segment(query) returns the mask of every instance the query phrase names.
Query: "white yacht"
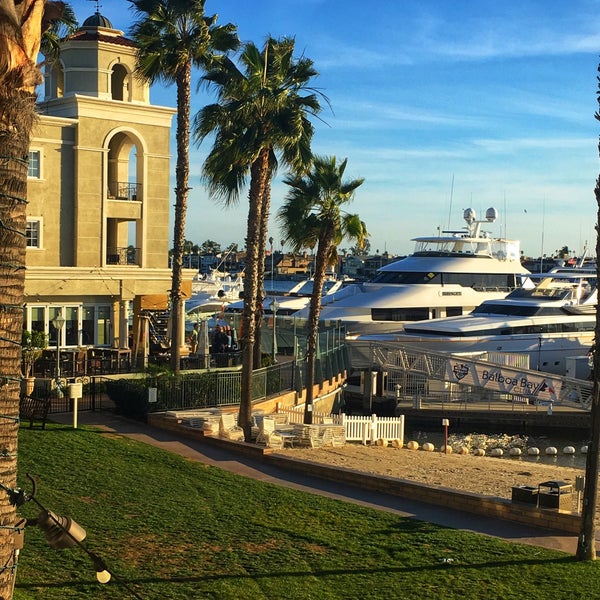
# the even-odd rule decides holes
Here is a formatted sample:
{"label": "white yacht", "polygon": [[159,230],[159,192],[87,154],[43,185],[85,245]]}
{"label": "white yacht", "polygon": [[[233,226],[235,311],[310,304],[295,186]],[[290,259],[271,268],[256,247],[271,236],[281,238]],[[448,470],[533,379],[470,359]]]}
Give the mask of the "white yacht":
{"label": "white yacht", "polygon": [[395,334],[360,336],[349,344],[355,348],[351,352],[364,354],[371,342],[394,342],[415,348],[454,354],[491,352],[520,354],[529,357],[529,368],[562,375],[566,374],[566,358],[587,355],[592,347],[596,322],[597,278],[595,269],[585,273],[580,269],[574,269],[572,273],[562,269],[543,274],[531,275],[522,287],[512,292],[505,299],[485,301],[469,315],[411,323],[405,323],[402,330]]}
{"label": "white yacht", "polygon": [[192,283],[192,295],[186,302],[186,322],[193,323],[208,318],[216,312],[221,312],[230,303],[239,300],[243,290],[243,277],[239,275],[232,275],[215,270],[209,274],[196,279]]}
{"label": "white yacht", "polygon": [[[263,310],[264,314],[268,315],[273,313],[273,303],[275,300],[276,314],[283,316],[296,315],[300,310],[309,306],[313,285],[313,279],[308,279],[300,282],[288,292],[284,294],[273,294],[265,297],[263,304]],[[331,279],[327,278],[323,284],[322,297],[324,298],[340,289],[343,284],[342,280]],[[225,308],[225,313],[242,313],[244,305],[243,299],[238,301],[229,303]]]}
{"label": "white yacht", "polygon": [[[529,273],[520,264],[520,242],[491,236],[482,226],[495,222],[498,214],[496,209],[490,208],[486,211],[485,220],[477,220],[474,210],[466,209],[463,216],[468,226],[458,231],[442,231],[437,235],[414,238],[415,246],[414,252],[405,258],[380,268],[374,279],[367,283],[349,285],[334,293],[323,297],[320,320],[341,320],[346,326],[347,336],[351,338],[358,334],[396,331],[403,322],[461,315],[471,310],[486,300],[502,298],[521,284],[519,275]],[[296,316],[306,317],[308,309],[298,312]]]}

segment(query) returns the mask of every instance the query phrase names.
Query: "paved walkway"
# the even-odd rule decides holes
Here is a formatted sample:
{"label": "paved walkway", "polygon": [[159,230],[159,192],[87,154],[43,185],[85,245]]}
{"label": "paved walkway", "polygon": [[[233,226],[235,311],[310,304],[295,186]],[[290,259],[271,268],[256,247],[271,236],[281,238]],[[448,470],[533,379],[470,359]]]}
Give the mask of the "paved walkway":
{"label": "paved walkway", "polygon": [[[241,455],[232,450],[189,439],[182,435],[149,426],[143,423],[122,418],[107,411],[79,412],[78,424],[95,426],[163,449],[196,461],[215,466],[241,475],[310,493],[318,494],[420,520],[454,528],[497,537],[513,543],[521,543],[554,549],[574,554],[577,546],[577,537],[518,524],[474,515],[464,512],[416,502],[409,499],[373,492],[284,469],[253,458]],[[72,413],[50,414],[51,421],[72,425]],[[600,539],[596,544],[600,549]]]}

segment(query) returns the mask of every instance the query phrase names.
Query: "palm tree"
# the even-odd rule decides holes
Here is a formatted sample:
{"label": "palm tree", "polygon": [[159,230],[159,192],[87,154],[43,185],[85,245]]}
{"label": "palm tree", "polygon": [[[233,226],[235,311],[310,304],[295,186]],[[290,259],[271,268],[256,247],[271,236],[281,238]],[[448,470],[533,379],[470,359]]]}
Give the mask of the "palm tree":
{"label": "palm tree", "polygon": [[180,369],[180,358],[181,316],[183,308],[181,288],[189,175],[190,104],[192,67],[200,67],[206,69],[223,53],[237,49],[239,42],[234,24],[216,26],[217,15],[205,16],[204,11],[205,0],[129,0],[136,10],[137,21],[131,27],[131,36],[138,46],[137,67],[139,74],[151,82],[160,81],[168,84],[175,83],[177,90],[177,125],[176,136],[177,152],[175,202],[174,247],[172,264],[171,307],[172,334],[171,339],[171,368],[177,374]]}
{"label": "palm tree", "polygon": [[73,8],[69,5],[65,5],[60,17],[51,20],[50,26],[43,34],[41,41],[41,53],[44,55],[46,63],[56,62],[60,56],[60,43],[66,36],[74,32],[78,29],[78,23]]}
{"label": "palm tree", "polygon": [[241,70],[227,57],[203,77],[206,84],[217,92],[218,103],[207,106],[196,115],[194,122],[195,139],[200,142],[213,133],[215,140],[204,164],[204,173],[211,195],[229,204],[237,202],[242,188],[250,177],[246,246],[246,260],[244,284],[244,307],[241,330],[242,348],[242,384],[239,423],[244,429],[246,440],[250,440],[252,370],[258,363],[254,360],[257,322],[262,316],[262,295],[268,215],[269,211],[271,182],[280,161],[297,172],[305,171],[311,160],[310,144],[314,129],[307,116],[320,112],[319,93],[308,83],[316,74],[312,61],[304,57],[294,60],[293,55],[295,42],[292,38],[275,39],[268,37],[261,51],[252,43],[246,44],[240,58]]}
{"label": "palm tree", "polygon": [[363,183],[364,178],[343,181],[347,158],[338,165],[335,157],[315,157],[311,171],[307,175],[293,174],[284,178],[284,183],[290,186],[285,202],[279,211],[277,217],[287,242],[291,242],[295,253],[304,247],[312,248],[317,247],[313,288],[311,296],[308,321],[308,333],[306,363],[306,396],[304,422],[308,424],[312,423],[312,414],[315,360],[316,356],[321,299],[321,294],[327,267],[337,263],[337,248],[344,238],[356,240],[358,246],[362,245],[367,235],[366,226],[357,215],[343,212],[342,207],[353,199],[355,190]]}
{"label": "palm tree", "polygon": [[[41,82],[41,74],[37,66],[42,34],[62,13],[63,3],[34,0],[15,1],[3,0],[0,13],[0,138],[3,157],[0,164],[0,276],[3,283],[2,306],[0,313],[0,373],[2,377],[0,388],[0,446],[3,452],[1,485],[6,489],[15,489],[17,472],[17,445],[23,316],[26,246],[25,232],[26,228],[27,160],[32,129],[35,118],[35,86]],[[16,508],[9,500],[9,496],[2,491],[0,495],[0,520],[3,526],[0,531],[0,598],[11,599],[16,565],[15,542],[17,537]]]}

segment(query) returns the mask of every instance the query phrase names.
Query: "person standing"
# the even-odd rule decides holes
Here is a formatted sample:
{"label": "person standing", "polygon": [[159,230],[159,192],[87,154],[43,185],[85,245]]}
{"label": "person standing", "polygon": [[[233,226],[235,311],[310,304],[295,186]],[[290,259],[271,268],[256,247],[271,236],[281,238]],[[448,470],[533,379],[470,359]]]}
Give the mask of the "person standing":
{"label": "person standing", "polygon": [[190,353],[193,355],[197,354],[199,337],[199,323],[195,323],[191,334],[190,341]]}

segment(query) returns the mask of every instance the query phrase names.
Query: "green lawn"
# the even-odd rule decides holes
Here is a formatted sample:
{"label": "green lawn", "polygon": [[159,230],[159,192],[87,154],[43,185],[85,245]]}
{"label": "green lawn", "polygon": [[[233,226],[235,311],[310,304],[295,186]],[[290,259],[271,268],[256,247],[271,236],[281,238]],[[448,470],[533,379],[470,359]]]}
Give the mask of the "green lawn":
{"label": "green lawn", "polygon": [[[46,507],[61,515],[69,515],[87,530],[86,547],[103,557],[116,577],[106,585],[97,584],[91,562],[80,548],[55,551],[48,547],[39,528],[28,527],[17,573],[16,599],[67,599],[71,598],[168,600],[212,598],[217,599],[428,599],[588,599],[600,597],[600,562],[577,563],[570,555],[479,536],[242,478],[224,471],[194,463],[155,448],[90,429],[50,425],[45,431],[22,429],[19,452],[20,485],[29,491],[26,471],[38,480],[36,498]],[[20,508],[22,516],[34,517],[38,511],[32,501]]]}

